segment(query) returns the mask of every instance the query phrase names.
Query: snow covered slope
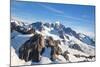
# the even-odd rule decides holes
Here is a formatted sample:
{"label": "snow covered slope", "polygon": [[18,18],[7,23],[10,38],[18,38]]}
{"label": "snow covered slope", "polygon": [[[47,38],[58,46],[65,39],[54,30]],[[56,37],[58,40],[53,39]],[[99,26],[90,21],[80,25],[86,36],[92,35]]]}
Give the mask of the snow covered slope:
{"label": "snow covered slope", "polygon": [[[54,60],[53,62],[50,58],[50,54],[51,48],[48,48],[46,47],[44,52],[42,56],[41,54],[41,59],[38,63],[36,62],[31,61],[27,62],[26,62],[23,60],[19,59],[18,55],[18,51],[21,45],[23,45],[26,41],[30,39],[30,37],[34,36],[34,34],[21,34],[19,31],[18,33],[15,29],[12,33],[11,31],[11,66],[26,65],[42,64],[46,64],[59,63],[63,63],[76,62],[91,61],[95,61],[95,46],[91,45],[90,42],[92,43],[93,42],[89,39],[89,35],[87,40],[87,38],[84,38],[85,34],[84,36],[80,34],[77,34],[77,32],[72,30],[73,29],[67,28],[63,25],[59,23],[61,22],[57,22],[54,24],[45,23],[39,22],[34,23],[30,24],[31,27],[31,24],[34,29],[35,27],[36,33],[42,34],[45,38],[45,39],[49,36],[50,36],[55,40],[60,40],[61,44],[57,45],[61,48],[62,52],[62,54],[65,54],[67,58],[67,59],[62,55],[57,55],[55,62]],[[13,23],[15,23],[17,22],[13,20]],[[16,24],[19,25],[20,25],[20,21],[19,23]],[[28,28],[30,27],[26,27],[24,28]],[[21,25],[22,27],[22,24]],[[88,43],[90,44],[87,44]]]}

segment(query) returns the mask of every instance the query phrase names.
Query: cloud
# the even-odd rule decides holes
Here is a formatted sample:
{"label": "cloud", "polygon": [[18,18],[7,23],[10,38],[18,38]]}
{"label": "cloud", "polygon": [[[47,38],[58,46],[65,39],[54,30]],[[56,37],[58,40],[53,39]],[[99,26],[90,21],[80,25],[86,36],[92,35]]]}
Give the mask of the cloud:
{"label": "cloud", "polygon": [[62,11],[49,6],[41,4],[38,5],[43,6],[41,7],[45,8],[53,12],[60,14],[64,14],[64,12]]}
{"label": "cloud", "polygon": [[59,14],[56,16],[61,16],[62,17],[74,20],[77,20],[80,21],[84,19],[80,18],[67,15],[65,15],[63,11],[53,8],[53,7],[42,4],[38,4],[40,5],[44,8],[45,8],[50,11],[51,11]]}
{"label": "cloud", "polygon": [[87,22],[91,22],[93,20],[88,20],[87,18],[79,17],[71,16],[62,14],[58,14],[57,16],[69,19],[75,21],[80,21],[84,22],[82,21]]}
{"label": "cloud", "polygon": [[56,15],[61,17],[73,20],[78,21],[90,22],[90,20],[87,20],[89,19],[82,17],[85,16],[86,18],[86,15],[84,15],[81,17],[74,17],[70,15],[67,14],[66,16],[65,13],[62,11],[52,7],[47,5],[42,4],[38,4],[44,8],[46,8],[46,9],[55,13],[58,13]]}

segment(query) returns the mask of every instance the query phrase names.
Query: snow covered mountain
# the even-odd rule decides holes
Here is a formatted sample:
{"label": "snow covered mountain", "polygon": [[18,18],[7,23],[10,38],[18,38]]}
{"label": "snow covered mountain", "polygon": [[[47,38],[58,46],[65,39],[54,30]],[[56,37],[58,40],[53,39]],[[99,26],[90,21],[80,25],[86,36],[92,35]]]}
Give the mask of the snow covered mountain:
{"label": "snow covered mountain", "polygon": [[[26,65],[43,64],[60,63],[78,62],[89,61],[95,61],[95,41],[93,39],[86,35],[81,33],[76,33],[78,32],[73,30],[69,27],[66,27],[63,25],[58,21],[55,23],[47,23],[37,22],[30,24],[29,25],[24,23],[24,22],[13,20],[11,22],[11,64],[12,66],[21,65]],[[20,47],[33,36],[34,36],[34,33],[37,33],[43,35],[45,38],[46,40],[48,37],[52,37],[54,40],[58,40],[60,41],[60,45],[59,43],[58,46],[62,51],[62,53],[61,54],[56,56],[55,60],[53,61],[50,59],[51,55],[50,57],[51,48],[49,47],[50,48],[45,47],[45,50],[41,56],[41,58],[39,62],[30,61],[26,62],[18,57],[19,53],[18,52]]]}
{"label": "snow covered mountain", "polygon": [[78,39],[85,43],[89,45],[95,46],[95,41],[93,39],[86,35],[81,33],[78,34]]}
{"label": "snow covered mountain", "polygon": [[81,41],[89,45],[95,46],[95,41],[94,43],[93,39],[86,35],[81,33],[78,33],[70,28],[71,27],[66,27],[63,25],[59,23],[61,22],[56,22],[51,24],[49,23],[44,23],[44,24],[41,22],[35,22],[37,23],[33,23],[33,27],[37,28],[35,29],[40,29],[38,28],[43,29],[45,28],[42,28],[46,26],[47,28],[51,28],[55,29],[51,31],[56,31],[56,35],[58,32],[60,36],[61,34],[61,36],[67,34],[75,37]]}

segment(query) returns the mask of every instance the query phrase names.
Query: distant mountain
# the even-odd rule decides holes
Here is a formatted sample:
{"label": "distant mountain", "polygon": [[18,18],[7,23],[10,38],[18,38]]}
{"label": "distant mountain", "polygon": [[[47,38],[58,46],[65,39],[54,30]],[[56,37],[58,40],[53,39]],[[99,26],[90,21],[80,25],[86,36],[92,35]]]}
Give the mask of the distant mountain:
{"label": "distant mountain", "polygon": [[[13,26],[10,26],[14,28],[15,26],[17,31],[18,29],[18,31],[23,33],[28,31],[28,30],[33,28],[33,29],[41,31],[45,30],[45,27],[50,28],[48,29],[53,28],[53,30],[51,30],[51,32],[57,34],[58,36],[59,34],[59,38],[60,36],[63,40],[66,34],[73,36],[83,42],[89,45],[95,46],[95,43],[93,39],[86,35],[82,33],[77,33],[77,31],[75,31],[69,27],[66,27],[59,22],[58,21],[54,23],[50,23],[36,22],[29,25],[25,25],[23,22],[15,21],[11,21],[11,25]],[[55,33],[55,32],[56,32],[57,33]]]}
{"label": "distant mountain", "polygon": [[28,25],[23,22],[15,20],[16,21],[12,20],[11,23],[11,32],[16,31],[23,34],[28,34],[36,32],[35,31],[35,29],[33,29],[31,25]]}
{"label": "distant mountain", "polygon": [[31,24],[34,29],[41,31],[45,28],[43,28],[43,23],[41,22],[36,22]]}
{"label": "distant mountain", "polygon": [[76,32],[76,31],[73,30],[69,27],[62,29],[66,32],[65,33],[70,35],[76,37],[78,36]]}
{"label": "distant mountain", "polygon": [[78,37],[77,38],[83,42],[89,45],[95,46],[95,41],[93,39],[86,35],[81,33],[78,33]]}
{"label": "distant mountain", "polygon": [[[58,33],[60,37],[64,39],[65,34],[67,34],[73,36],[83,42],[89,45],[95,46],[95,43],[93,39],[86,35],[81,33],[77,33],[77,31],[75,31],[69,27],[66,27],[59,22],[58,21],[54,23],[47,23],[39,22],[33,23],[31,24],[33,28],[34,28],[40,31],[41,30],[45,30],[44,27],[45,26],[48,28],[53,28],[53,30],[50,30],[56,32],[57,35]],[[83,36],[83,37],[82,38],[82,36]]]}

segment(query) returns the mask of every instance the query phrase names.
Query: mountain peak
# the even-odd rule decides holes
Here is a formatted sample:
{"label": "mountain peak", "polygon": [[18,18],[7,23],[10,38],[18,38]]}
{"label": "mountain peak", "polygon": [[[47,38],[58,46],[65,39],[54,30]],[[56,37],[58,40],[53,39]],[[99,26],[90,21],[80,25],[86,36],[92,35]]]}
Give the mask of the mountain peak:
{"label": "mountain peak", "polygon": [[60,21],[56,21],[55,23],[56,25],[60,25]]}

